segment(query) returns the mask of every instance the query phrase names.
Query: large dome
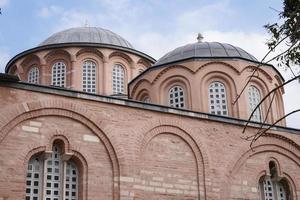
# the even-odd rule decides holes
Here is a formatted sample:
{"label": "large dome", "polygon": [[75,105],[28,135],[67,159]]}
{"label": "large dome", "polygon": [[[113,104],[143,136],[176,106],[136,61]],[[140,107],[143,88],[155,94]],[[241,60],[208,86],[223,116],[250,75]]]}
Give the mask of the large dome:
{"label": "large dome", "polygon": [[179,47],[172,51],[166,54],[155,63],[155,65],[160,65],[164,64],[178,61],[191,58],[240,58],[248,60],[257,62],[257,59],[253,56],[244,50],[238,47],[229,44],[216,42],[198,42],[196,43],[188,44],[184,46]]}
{"label": "large dome", "polygon": [[126,40],[112,31],[101,28],[95,27],[80,27],[76,28],[71,28],[54,34],[39,44],[39,46],[43,46],[55,44],[76,43],[82,43],[101,44],[105,44],[129,48],[133,49],[133,46]]}

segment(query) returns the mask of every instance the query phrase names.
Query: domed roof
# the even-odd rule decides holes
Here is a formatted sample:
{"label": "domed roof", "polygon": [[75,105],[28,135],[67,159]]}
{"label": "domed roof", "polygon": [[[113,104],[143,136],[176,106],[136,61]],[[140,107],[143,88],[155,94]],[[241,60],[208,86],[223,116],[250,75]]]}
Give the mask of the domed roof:
{"label": "domed roof", "polygon": [[248,60],[257,62],[257,59],[253,56],[244,50],[238,47],[234,46],[230,44],[215,42],[198,42],[196,43],[188,44],[184,46],[179,47],[170,52],[166,54],[155,63],[155,65],[160,65],[185,59],[192,58],[240,58]]}
{"label": "domed roof", "polygon": [[127,48],[134,49],[132,45],[126,40],[112,31],[97,27],[79,27],[75,28],[72,28],[58,32],[54,34],[38,45],[40,46],[44,46],[53,44],[72,43],[88,43],[105,44],[118,46]]}

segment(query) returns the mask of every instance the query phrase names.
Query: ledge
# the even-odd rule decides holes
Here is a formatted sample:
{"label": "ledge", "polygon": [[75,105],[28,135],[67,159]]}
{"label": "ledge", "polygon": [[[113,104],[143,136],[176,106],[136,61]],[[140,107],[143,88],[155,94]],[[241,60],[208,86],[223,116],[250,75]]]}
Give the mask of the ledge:
{"label": "ledge", "polygon": [[[62,96],[81,99],[112,104],[134,108],[142,109],[147,110],[158,112],[171,114],[178,115],[186,117],[209,120],[217,122],[231,124],[240,126],[244,126],[247,122],[247,120],[240,119],[210,114],[208,113],[198,112],[185,109],[172,108],[167,106],[159,105],[137,101],[126,99],[124,99],[108,96],[87,93],[85,92],[60,87],[40,85],[36,84],[32,84],[19,81],[18,77],[11,75],[0,73],[0,86],[8,87],[13,88],[31,91]],[[270,130],[282,131],[294,134],[300,134],[300,129],[293,128],[280,126],[274,126]],[[248,126],[251,127],[257,128],[261,126],[261,123],[255,122],[250,122]],[[271,124],[263,124],[263,127],[267,127]]]}

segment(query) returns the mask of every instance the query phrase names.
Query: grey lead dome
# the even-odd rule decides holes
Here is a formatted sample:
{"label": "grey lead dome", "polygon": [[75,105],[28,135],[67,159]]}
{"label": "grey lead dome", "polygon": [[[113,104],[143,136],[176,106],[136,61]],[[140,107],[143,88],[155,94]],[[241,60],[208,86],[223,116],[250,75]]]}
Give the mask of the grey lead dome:
{"label": "grey lead dome", "polygon": [[179,47],[173,50],[166,54],[155,63],[155,65],[159,65],[177,61],[190,58],[222,58],[226,57],[231,58],[239,58],[246,59],[248,60],[257,62],[257,59],[253,56],[244,50],[238,47],[228,44],[224,43],[212,42],[198,42],[196,43],[188,44],[184,46]]}
{"label": "grey lead dome", "polygon": [[117,34],[112,32],[112,31],[97,27],[79,27],[77,28],[71,28],[54,34],[38,45],[40,46],[44,46],[53,44],[72,43],[86,43],[105,44],[118,46],[128,48],[134,49],[132,45],[126,40]]}

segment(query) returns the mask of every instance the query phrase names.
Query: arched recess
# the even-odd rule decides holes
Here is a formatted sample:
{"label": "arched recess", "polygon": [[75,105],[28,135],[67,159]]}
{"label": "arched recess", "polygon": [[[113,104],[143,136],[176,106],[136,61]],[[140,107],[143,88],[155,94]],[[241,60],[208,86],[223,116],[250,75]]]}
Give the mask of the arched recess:
{"label": "arched recess", "polygon": [[[299,156],[300,150],[300,146],[291,140],[283,136],[275,134],[269,133],[257,141],[252,149],[248,149],[241,154],[232,157],[238,158],[235,162],[231,162],[226,168],[226,171],[228,171],[228,178],[227,182],[222,189],[222,195],[226,199],[237,198],[239,197],[230,195],[238,194],[237,189],[235,185],[237,185],[236,181],[241,181],[240,179],[242,176],[244,180],[242,182],[247,181],[247,186],[251,187],[252,193],[245,193],[248,195],[250,194],[254,196],[249,196],[246,198],[259,198],[259,192],[258,187],[259,181],[261,177],[266,175],[270,175],[270,171],[268,170],[269,162],[271,161],[275,163],[278,168],[279,175],[284,178],[289,182],[292,189],[292,193],[293,199],[297,200],[299,192],[300,186],[299,180],[296,175],[300,169],[300,160]],[[235,187],[235,192],[231,192],[231,189]],[[254,179],[247,177],[255,177]],[[248,172],[248,174],[244,174]],[[242,191],[240,194],[242,195]],[[246,197],[244,193],[244,197]]]}
{"label": "arched recess", "polygon": [[[112,164],[113,181],[114,185],[113,190],[113,196],[115,200],[120,199],[120,183],[119,179],[120,175],[120,167],[118,159],[116,149],[113,147],[119,145],[113,145],[111,141],[105,133],[106,131],[105,124],[100,127],[95,123],[97,119],[93,114],[88,112],[86,109],[79,105],[67,102],[61,101],[49,100],[47,101],[33,102],[27,103],[23,103],[22,106],[11,108],[6,110],[13,115],[7,115],[5,120],[0,120],[2,122],[0,125],[0,145],[5,138],[12,129],[22,122],[27,120],[32,119],[39,117],[50,116],[59,116],[68,118],[76,121],[82,124],[92,131],[103,143],[107,151]],[[44,147],[28,147],[30,152],[37,152],[41,150],[45,151],[51,147],[51,145]],[[78,159],[81,159],[79,151],[73,149],[73,155],[77,155]],[[63,140],[62,134],[57,133],[53,133],[53,137],[57,137]],[[19,157],[25,158],[24,162],[29,159],[27,155],[24,155]],[[4,117],[0,115],[0,119],[3,119]],[[26,109],[22,108],[25,105]],[[49,138],[49,141],[53,140]]]}
{"label": "arched recess", "polygon": [[148,89],[142,89],[137,95],[135,99],[136,100],[144,102],[146,102],[147,97],[149,100],[150,101],[146,103],[150,103],[151,101],[150,93]]}
{"label": "arched recess", "polygon": [[[31,54],[27,56],[26,56],[22,62],[21,61],[20,67],[23,69],[24,75],[22,78],[23,78],[23,81],[27,82],[28,80],[28,76],[29,72],[32,68],[36,67],[39,72],[41,72],[41,62],[40,58],[36,55],[35,54]],[[38,79],[40,80],[37,82],[40,82],[41,76],[43,74],[39,73]]]}
{"label": "arched recess", "polygon": [[234,66],[225,62],[215,61],[213,62],[209,62],[202,65],[198,67],[196,71],[194,72],[197,73],[200,71],[204,70],[204,68],[211,67],[211,65],[217,66],[222,68],[224,72],[225,69],[225,71],[229,69],[230,71],[236,73],[234,74],[239,75],[240,73]]}
{"label": "arched recess", "polygon": [[[138,156],[136,164],[140,167],[139,175],[142,181],[144,179],[149,180],[147,175],[149,170],[154,170],[153,174],[160,178],[151,180],[154,181],[164,181],[166,188],[164,189],[168,189],[168,181],[176,186],[175,188],[179,190],[184,190],[179,184],[190,184],[190,188],[194,191],[190,191],[191,196],[187,195],[183,196],[183,195],[170,196],[163,190],[155,190],[151,194],[152,197],[158,199],[169,199],[172,196],[174,199],[206,199],[205,174],[207,166],[207,161],[205,161],[202,153],[197,142],[185,130],[173,125],[164,125],[161,121],[161,125],[153,127],[143,136],[138,140],[138,144],[140,151],[138,152]],[[195,174],[194,180],[186,174],[182,166],[186,166],[191,176],[193,170]],[[138,196],[142,199],[149,197],[149,193],[139,192]],[[159,155],[149,155],[149,152],[154,153],[159,150]],[[175,156],[171,154],[179,153],[182,156]],[[185,180],[178,181],[178,177],[180,177]],[[175,179],[171,181],[174,172]],[[187,160],[185,160],[184,156],[189,156]],[[194,159],[195,163],[191,162],[191,159]],[[191,151],[183,151],[188,149]]]}
{"label": "arched recess", "polygon": [[234,80],[230,75],[223,71],[213,71],[206,74],[201,78],[200,85],[200,95],[197,99],[201,100],[201,110],[205,112],[209,112],[209,107],[208,109],[209,104],[208,99],[208,93],[209,85],[214,82],[221,82],[225,87],[226,91],[227,103],[229,114],[229,116],[239,118],[239,109],[238,102],[234,105],[232,104],[234,100],[237,95],[237,91],[236,84]]}
{"label": "arched recess", "polygon": [[69,87],[71,84],[71,57],[72,57],[70,52],[64,49],[56,49],[50,51],[44,56],[44,60],[46,61],[45,71],[43,71],[43,74],[47,76],[45,76],[46,82],[46,84],[52,84],[52,69],[54,64],[58,62],[62,62],[65,66],[65,78],[66,78],[65,82],[66,87]]}
{"label": "arched recess", "polygon": [[132,88],[132,85],[129,89],[129,97],[135,100],[138,100],[139,94],[142,90],[146,89],[150,91],[151,91],[152,87],[152,86],[149,80],[147,79],[142,79],[138,81]]}
{"label": "arched recess", "polygon": [[129,65],[130,67],[133,62],[132,58],[126,54],[122,52],[118,51],[115,51],[113,52],[109,55],[109,59],[112,59],[114,57],[120,57],[126,61]]}
{"label": "arched recess", "polygon": [[143,65],[144,69],[151,66],[151,63],[148,61],[142,58],[140,58],[137,62],[137,64],[139,64]]}
{"label": "arched recess", "polygon": [[[182,74],[179,72],[189,72],[190,75],[194,74],[193,70],[190,69],[190,68],[183,65],[172,65],[162,69],[155,77],[151,83],[153,84],[158,81],[161,79],[159,78],[165,78],[164,75],[167,76],[168,76],[168,71],[176,70],[177,71],[173,74],[178,74],[176,75]],[[162,81],[164,81],[163,79]]]}
{"label": "arched recess", "polygon": [[258,70],[257,71],[255,75],[258,76],[259,76],[259,73],[263,75],[266,82],[267,79],[270,82],[272,82],[273,79],[272,78],[267,72],[260,67],[250,65],[245,67],[241,70],[240,74],[241,72],[241,74],[246,73],[253,73],[254,70]]}
{"label": "arched recess", "polygon": [[103,59],[104,57],[103,53],[97,49],[95,48],[83,48],[79,50],[78,50],[75,55],[76,55],[76,57],[77,59],[80,55],[85,54],[92,55],[96,55],[99,59]]}
{"label": "arched recess", "polygon": [[167,106],[169,105],[168,98],[168,94],[170,89],[175,86],[179,86],[184,90],[185,104],[186,104],[185,109],[191,109],[193,108],[192,99],[192,94],[191,85],[189,79],[181,75],[177,74],[176,75],[165,77],[158,87],[159,87],[159,102],[156,102]]}

